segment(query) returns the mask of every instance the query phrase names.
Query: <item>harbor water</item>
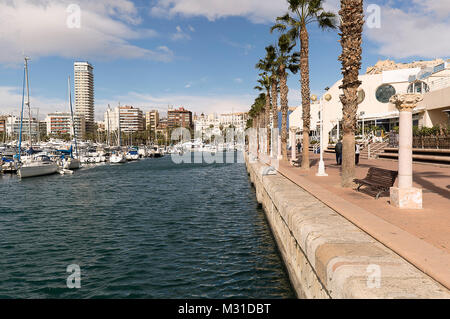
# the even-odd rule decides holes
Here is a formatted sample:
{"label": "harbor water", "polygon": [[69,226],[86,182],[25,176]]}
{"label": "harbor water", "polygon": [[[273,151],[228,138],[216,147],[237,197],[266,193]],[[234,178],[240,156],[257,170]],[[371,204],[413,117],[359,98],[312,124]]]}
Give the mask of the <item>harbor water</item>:
{"label": "harbor water", "polygon": [[[244,164],[174,164],[169,156],[157,159],[147,159],[125,164],[111,165],[107,164],[85,167],[71,175],[54,175],[21,180],[15,176],[3,175],[0,180],[0,298],[286,298],[295,297],[263,212],[257,205],[255,194],[248,180]],[[69,265],[79,265],[81,273],[81,288],[67,288],[67,278],[72,274],[66,271]]]}

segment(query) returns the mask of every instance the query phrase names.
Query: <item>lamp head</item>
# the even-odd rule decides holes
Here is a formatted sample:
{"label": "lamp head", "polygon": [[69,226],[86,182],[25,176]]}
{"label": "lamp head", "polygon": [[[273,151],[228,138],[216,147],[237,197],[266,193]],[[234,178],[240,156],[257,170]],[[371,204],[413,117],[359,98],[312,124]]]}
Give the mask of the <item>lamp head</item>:
{"label": "lamp head", "polygon": [[325,97],[324,97],[327,102],[329,102],[332,98],[333,97],[329,94],[326,94]]}
{"label": "lamp head", "polygon": [[316,95],[312,95],[311,98],[311,100],[315,102],[316,100],[317,102],[317,96]]}

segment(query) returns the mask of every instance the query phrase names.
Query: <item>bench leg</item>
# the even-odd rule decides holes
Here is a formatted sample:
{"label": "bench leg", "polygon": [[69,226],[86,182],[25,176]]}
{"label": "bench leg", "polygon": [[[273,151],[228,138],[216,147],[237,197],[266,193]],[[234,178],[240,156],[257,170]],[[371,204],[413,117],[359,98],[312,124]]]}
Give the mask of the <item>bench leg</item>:
{"label": "bench leg", "polygon": [[362,187],[362,184],[360,184],[357,188],[358,193],[359,192],[361,187]]}
{"label": "bench leg", "polygon": [[383,194],[384,190],[381,190],[380,192],[379,190],[376,196],[376,199],[378,199],[382,192]]}

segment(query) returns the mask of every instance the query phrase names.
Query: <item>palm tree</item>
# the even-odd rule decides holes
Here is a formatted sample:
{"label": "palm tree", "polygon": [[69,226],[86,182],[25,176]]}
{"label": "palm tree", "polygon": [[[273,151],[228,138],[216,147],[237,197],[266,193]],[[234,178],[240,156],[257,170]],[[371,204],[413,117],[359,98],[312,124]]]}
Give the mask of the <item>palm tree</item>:
{"label": "palm tree", "polygon": [[296,44],[289,36],[290,35],[284,33],[280,37],[278,41],[276,65],[279,80],[280,94],[280,99],[282,119],[281,128],[281,142],[282,156],[287,160],[287,120],[289,107],[288,106],[288,95],[289,89],[287,85],[288,70],[294,74],[298,73],[299,67],[299,63],[300,57],[299,53],[295,53],[291,54],[292,49],[294,48]]}
{"label": "palm tree", "polygon": [[[261,93],[255,100],[249,112],[249,115],[251,119],[251,123],[253,128],[257,129],[261,127],[261,118],[263,118],[263,114],[265,109],[266,101],[266,95],[265,93]],[[258,140],[258,129],[257,131],[257,142]],[[259,143],[257,143],[257,147],[259,147]],[[259,151],[259,148],[256,150]]]}
{"label": "palm tree", "polygon": [[287,33],[294,42],[299,38],[300,44],[300,59],[301,81],[302,110],[303,124],[303,150],[302,163],[301,167],[304,169],[309,169],[309,145],[310,123],[310,94],[309,71],[309,35],[307,29],[307,25],[316,21],[321,29],[336,29],[336,17],[334,13],[325,11],[322,6],[325,0],[287,0],[291,16],[288,12],[286,15],[277,18],[278,23],[272,27],[272,31],[276,29],[284,31],[287,30]]}
{"label": "palm tree", "polygon": [[340,88],[344,91],[340,98],[343,105],[343,151],[341,182],[343,187],[351,187],[354,178],[355,168],[355,134],[357,123],[357,112],[358,104],[357,91],[362,82],[359,79],[359,71],[361,67],[362,49],[362,35],[364,22],[363,13],[363,0],[341,0],[341,9],[339,13],[341,17],[340,33],[341,39],[342,53],[339,58],[342,63],[343,82]]}
{"label": "palm tree", "polygon": [[[271,95],[270,91],[271,85],[270,78],[266,72],[260,74],[261,78],[258,81],[259,85],[254,87],[256,90],[263,91],[265,90],[265,116],[261,118],[262,125],[259,127],[266,127],[268,132],[267,137],[267,152],[270,152],[270,143],[269,145],[270,138],[269,131],[270,119],[271,99]],[[268,63],[263,60],[259,60],[261,61],[256,65],[262,68],[268,68]]]}

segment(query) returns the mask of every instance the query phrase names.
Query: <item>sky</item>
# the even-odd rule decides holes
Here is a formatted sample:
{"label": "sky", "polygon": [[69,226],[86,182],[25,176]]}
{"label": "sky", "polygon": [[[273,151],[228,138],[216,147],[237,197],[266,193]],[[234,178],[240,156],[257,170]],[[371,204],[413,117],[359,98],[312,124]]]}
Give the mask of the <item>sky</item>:
{"label": "sky", "polygon": [[[0,114],[19,114],[22,94],[23,60],[24,55],[31,57],[29,64],[31,103],[34,115],[39,108],[40,119],[48,112],[68,111],[67,78],[73,76],[73,61],[89,61],[94,67],[95,95],[95,115],[97,120],[102,120],[104,111],[108,105],[132,105],[145,111],[155,109],[165,112],[168,106],[184,107],[196,113],[221,113],[247,111],[258,93],[254,88],[259,73],[254,66],[265,54],[265,47],[276,42],[279,33],[270,34],[270,29],[276,17],[287,13],[287,0],[106,0],[0,0]],[[379,60],[393,59],[399,62],[407,62],[422,59],[447,58],[450,54],[450,1],[446,0],[364,0],[366,23],[364,30],[362,73]],[[341,78],[340,63],[337,59],[341,51],[337,30],[323,31],[309,24],[311,89],[312,93],[321,95],[325,87],[330,87]],[[300,74],[289,77],[289,106],[300,106]],[[324,9],[336,12],[339,10],[340,0],[324,0]]]}

